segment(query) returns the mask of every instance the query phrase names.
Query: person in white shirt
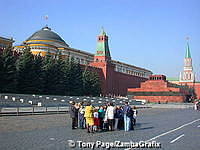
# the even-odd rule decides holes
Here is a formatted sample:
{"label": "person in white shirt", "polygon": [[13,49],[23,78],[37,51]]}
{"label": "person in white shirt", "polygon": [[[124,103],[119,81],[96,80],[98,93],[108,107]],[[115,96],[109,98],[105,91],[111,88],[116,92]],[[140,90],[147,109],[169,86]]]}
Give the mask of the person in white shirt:
{"label": "person in white shirt", "polygon": [[133,124],[135,127],[136,123],[136,119],[138,112],[135,106],[133,108]]}
{"label": "person in white shirt", "polygon": [[194,104],[194,110],[197,110],[198,101],[195,101]]}
{"label": "person in white shirt", "polygon": [[114,118],[115,106],[114,108],[113,103],[108,103],[108,108],[107,106],[106,115],[105,113],[108,122],[109,130],[112,131],[113,131],[114,122]]}

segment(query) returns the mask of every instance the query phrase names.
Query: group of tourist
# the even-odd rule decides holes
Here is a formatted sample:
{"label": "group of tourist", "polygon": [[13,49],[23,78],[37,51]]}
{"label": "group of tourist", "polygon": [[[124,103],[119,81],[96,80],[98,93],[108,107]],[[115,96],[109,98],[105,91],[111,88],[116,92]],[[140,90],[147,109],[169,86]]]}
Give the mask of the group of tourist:
{"label": "group of tourist", "polygon": [[92,102],[86,102],[86,104],[83,103],[85,102],[78,103],[72,102],[71,104],[70,111],[70,115],[72,119],[72,129],[81,128],[81,129],[85,129],[86,128],[88,133],[92,133],[102,131],[108,131],[119,130],[124,129],[125,131],[134,130],[134,125],[136,124],[136,120],[137,112],[136,107],[131,107],[126,101],[124,106],[114,106],[111,102],[99,107],[93,107],[91,103]]}

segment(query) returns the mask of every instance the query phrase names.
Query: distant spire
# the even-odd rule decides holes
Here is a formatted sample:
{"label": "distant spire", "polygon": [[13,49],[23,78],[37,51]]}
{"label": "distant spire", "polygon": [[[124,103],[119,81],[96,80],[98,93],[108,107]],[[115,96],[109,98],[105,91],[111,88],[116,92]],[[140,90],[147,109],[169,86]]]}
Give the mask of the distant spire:
{"label": "distant spire", "polygon": [[104,29],[102,25],[100,35],[106,35],[106,31],[105,33]]}
{"label": "distant spire", "polygon": [[187,44],[186,51],[185,58],[191,58],[191,55],[189,45],[189,41],[188,43],[189,37],[187,37],[186,40],[187,40]]}
{"label": "distant spire", "polygon": [[46,22],[46,27],[48,27],[48,22],[47,24],[49,17],[48,15],[45,15],[44,18]]}

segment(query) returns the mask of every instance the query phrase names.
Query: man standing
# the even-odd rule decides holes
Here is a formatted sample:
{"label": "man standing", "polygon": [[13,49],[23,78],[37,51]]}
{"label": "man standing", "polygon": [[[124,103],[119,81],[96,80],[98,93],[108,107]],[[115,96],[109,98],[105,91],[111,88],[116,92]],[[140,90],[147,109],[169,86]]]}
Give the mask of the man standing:
{"label": "man standing", "polygon": [[115,119],[114,130],[116,130],[120,129],[119,126],[120,122],[119,124],[120,121],[120,119],[123,115],[123,112],[121,108],[119,107],[121,106],[116,106],[114,117]]}
{"label": "man standing", "polygon": [[85,118],[84,117],[85,109],[83,105],[85,103],[81,102],[79,105],[79,117],[78,115],[79,121],[79,127],[83,129],[85,128]]}
{"label": "man standing", "polygon": [[131,122],[131,118],[133,114],[132,112],[132,108],[129,106],[128,102],[125,102],[125,106],[123,107],[124,119],[124,129],[125,131],[129,131],[130,130]]}
{"label": "man standing", "polygon": [[70,110],[70,116],[72,119],[72,129],[76,129],[77,128],[78,116],[78,110],[75,106],[75,102],[74,101],[71,103]]}

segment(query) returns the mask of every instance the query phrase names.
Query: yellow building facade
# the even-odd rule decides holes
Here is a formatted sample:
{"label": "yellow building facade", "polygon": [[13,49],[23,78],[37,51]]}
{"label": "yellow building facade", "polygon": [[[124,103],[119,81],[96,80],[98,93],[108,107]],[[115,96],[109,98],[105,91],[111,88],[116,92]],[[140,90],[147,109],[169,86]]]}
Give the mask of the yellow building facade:
{"label": "yellow building facade", "polygon": [[12,47],[12,45],[14,41],[12,38],[8,38],[2,37],[0,35],[0,49],[5,49],[7,47]]}

